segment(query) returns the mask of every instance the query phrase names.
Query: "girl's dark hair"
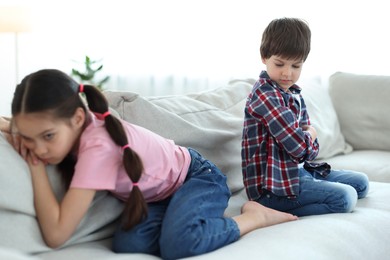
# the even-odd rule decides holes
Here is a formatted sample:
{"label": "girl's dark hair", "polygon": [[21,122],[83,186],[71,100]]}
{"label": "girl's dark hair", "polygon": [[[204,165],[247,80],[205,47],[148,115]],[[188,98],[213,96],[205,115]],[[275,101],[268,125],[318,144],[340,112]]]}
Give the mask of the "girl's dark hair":
{"label": "girl's dark hair", "polygon": [[[69,120],[75,113],[78,108],[82,108],[86,112],[86,106],[79,94],[79,84],[66,74],[58,70],[50,69],[44,69],[26,76],[16,88],[12,104],[12,115],[15,116],[21,113],[44,112],[50,113],[55,118]],[[147,215],[147,205],[141,191],[137,185],[134,185],[125,206],[123,213],[123,225],[124,229],[129,229],[143,220]],[[143,165],[139,155],[128,146],[123,152],[123,165],[129,177],[133,183],[137,183],[139,180],[143,171]],[[104,95],[95,87],[91,85],[84,85],[83,91],[89,108],[92,112],[102,114],[109,110],[108,102]],[[105,116],[105,126],[110,136],[117,145],[122,147],[128,144],[127,135],[120,121],[112,115]],[[58,166],[64,178],[64,181],[68,188],[74,173],[74,168],[77,160],[69,154]]]}
{"label": "girl's dark hair", "polygon": [[261,58],[267,59],[274,55],[280,56],[287,59],[301,59],[305,61],[309,55],[311,42],[311,32],[309,26],[305,21],[295,18],[282,18],[271,21],[270,23],[263,32],[260,49]]}

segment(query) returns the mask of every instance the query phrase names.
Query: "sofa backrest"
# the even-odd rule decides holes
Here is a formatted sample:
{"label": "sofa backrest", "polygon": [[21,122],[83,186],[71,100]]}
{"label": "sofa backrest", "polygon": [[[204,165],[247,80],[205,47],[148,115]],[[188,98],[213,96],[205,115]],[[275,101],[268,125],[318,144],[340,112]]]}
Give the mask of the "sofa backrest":
{"label": "sofa backrest", "polygon": [[253,86],[254,80],[237,80],[231,82],[226,86],[198,93],[166,96],[152,96],[146,97],[130,92],[118,92],[106,91],[105,94],[109,101],[111,107],[117,111],[123,119],[146,128],[166,138],[174,140],[176,144],[197,149],[203,156],[216,164],[228,177],[228,184],[232,192],[242,189],[243,185],[241,170],[241,142],[244,114],[245,101]]}
{"label": "sofa backrest", "polygon": [[383,150],[390,151],[390,114],[390,76],[364,75],[359,75],[348,73],[338,72],[330,76],[329,83],[329,87],[330,95],[340,123],[341,131],[347,142],[356,150]]}

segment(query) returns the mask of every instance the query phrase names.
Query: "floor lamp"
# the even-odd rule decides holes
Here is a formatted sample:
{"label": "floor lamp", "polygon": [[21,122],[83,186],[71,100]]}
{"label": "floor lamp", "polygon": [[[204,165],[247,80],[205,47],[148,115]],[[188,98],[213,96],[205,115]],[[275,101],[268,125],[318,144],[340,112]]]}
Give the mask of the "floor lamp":
{"label": "floor lamp", "polygon": [[18,34],[21,32],[26,32],[31,30],[31,14],[30,9],[26,7],[16,6],[0,6],[0,33],[14,33],[14,40],[15,46],[14,50],[15,66],[15,80],[17,85],[19,82],[19,53]]}

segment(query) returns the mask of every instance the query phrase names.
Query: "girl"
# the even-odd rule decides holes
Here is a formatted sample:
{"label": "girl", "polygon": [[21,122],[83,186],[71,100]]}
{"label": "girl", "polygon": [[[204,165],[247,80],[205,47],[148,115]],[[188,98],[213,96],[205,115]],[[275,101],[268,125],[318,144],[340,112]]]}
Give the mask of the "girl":
{"label": "girl", "polygon": [[[204,158],[195,150],[176,145],[172,140],[168,140],[143,128],[118,119],[110,114],[107,101],[102,93],[91,85],[79,85],[67,75],[57,70],[42,70],[25,77],[16,89],[12,105],[12,124],[21,138],[22,153],[30,168],[34,192],[34,199],[37,216],[44,239],[50,247],[59,247],[71,236],[87,211],[97,190],[108,190],[125,202],[122,221],[113,239],[113,251],[118,252],[134,252],[158,255],[165,259],[174,259],[206,253],[238,240],[240,236],[255,229],[297,219],[295,216],[266,208],[255,202],[248,202],[242,206],[242,214],[232,218],[223,217],[230,195],[225,176],[214,164]],[[45,164],[57,165],[69,189],[60,203],[56,201],[45,170]],[[86,102],[78,94],[83,92]]]}

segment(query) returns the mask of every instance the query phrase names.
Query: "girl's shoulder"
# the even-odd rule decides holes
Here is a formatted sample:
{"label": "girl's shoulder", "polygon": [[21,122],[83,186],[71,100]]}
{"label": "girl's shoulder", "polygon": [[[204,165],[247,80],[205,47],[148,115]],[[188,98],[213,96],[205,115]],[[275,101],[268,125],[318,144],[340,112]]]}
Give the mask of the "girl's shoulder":
{"label": "girl's shoulder", "polygon": [[80,137],[79,146],[79,152],[91,149],[104,149],[105,151],[110,150],[117,150],[118,146],[113,141],[105,127],[104,121],[100,120],[92,120],[89,124],[84,130]]}

